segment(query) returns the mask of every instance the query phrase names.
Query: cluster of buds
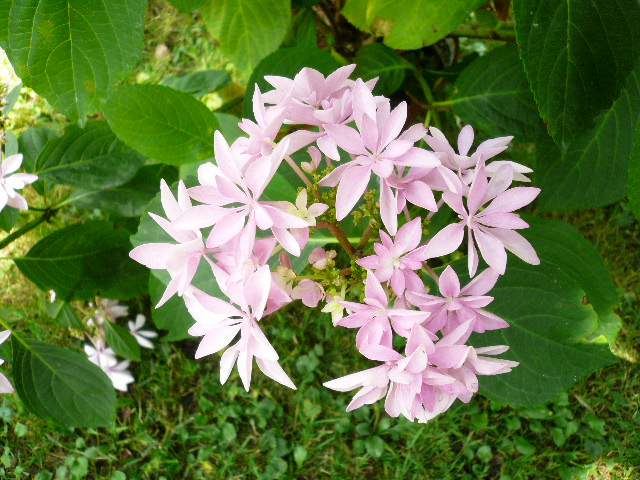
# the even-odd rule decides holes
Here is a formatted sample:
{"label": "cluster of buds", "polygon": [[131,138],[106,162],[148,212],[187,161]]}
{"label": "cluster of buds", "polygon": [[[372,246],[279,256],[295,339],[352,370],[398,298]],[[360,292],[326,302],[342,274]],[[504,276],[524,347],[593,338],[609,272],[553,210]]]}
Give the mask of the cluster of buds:
{"label": "cluster of buds", "polygon": [[[510,161],[490,161],[507,148],[512,136],[483,141],[472,153],[473,129],[466,125],[459,134],[456,152],[439,129],[418,124],[405,129],[408,108],[404,102],[392,108],[389,99],[371,93],[376,81],[349,80],[355,65],[342,67],[325,78],[321,73],[305,67],[295,78],[265,77],[274,89],[263,94],[257,87],[253,98],[255,121],[245,119],[238,125],[247,135],[229,145],[218,131],[215,135],[215,163],[204,163],[198,170],[199,185],[187,189],[180,181],[176,198],[166,184],[161,182],[161,198],[166,217],[150,214],[175,242],[142,244],[131,251],[132,258],[152,269],[166,270],[171,278],[158,306],[176,294],[182,296],[195,323],[188,332],[201,338],[196,359],[224,350],[220,364],[221,383],[227,380],[235,363],[246,390],[250,387],[253,359],[265,375],[291,388],[296,387],[278,361],[279,356],[263,332],[264,317],[299,298],[308,307],[322,306],[337,327],[358,328],[355,346],[364,356],[380,365],[324,384],[339,392],[360,388],[348,407],[348,411],[384,398],[387,414],[425,422],[447,409],[457,398],[466,403],[478,389],[477,376],[507,373],[518,363],[491,357],[507,350],[507,346],[475,348],[466,344],[471,333],[508,327],[507,322],[482,309],[493,300],[486,295],[506,269],[508,250],[530,264],[540,263],[531,245],[516,231],[528,226],[514,211],[532,202],[540,191],[534,187],[510,187],[514,181],[528,182],[529,168]],[[355,248],[339,224],[364,198],[379,198],[378,218],[372,218]],[[281,167],[294,169],[304,184],[295,203],[262,198],[266,188]],[[438,278],[428,262],[455,252],[467,235],[469,281],[462,289],[457,274],[448,266]],[[423,225],[446,203],[460,218],[423,242]],[[200,262],[206,262],[226,299],[210,295],[192,285]],[[326,227],[346,254],[313,247],[308,237]],[[440,297],[430,293],[422,277],[428,273],[438,282]],[[290,155],[306,147],[311,160],[297,164]],[[293,270],[291,256],[304,258],[308,265],[299,271]],[[404,354],[394,350],[394,337],[404,337]],[[481,256],[489,267],[476,275]],[[279,135],[284,124],[288,134]],[[317,202],[308,205],[310,194]]]}

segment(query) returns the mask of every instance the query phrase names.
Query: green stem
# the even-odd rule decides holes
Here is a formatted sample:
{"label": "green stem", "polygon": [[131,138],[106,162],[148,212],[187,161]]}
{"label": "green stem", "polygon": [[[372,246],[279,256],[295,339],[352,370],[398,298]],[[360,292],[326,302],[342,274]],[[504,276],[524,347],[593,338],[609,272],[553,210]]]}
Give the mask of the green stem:
{"label": "green stem", "polygon": [[350,243],[348,238],[340,226],[336,225],[332,223],[322,221],[317,223],[316,228],[326,228],[330,230],[330,231],[349,255],[350,257],[355,258],[356,256],[356,251],[352,244]]}
{"label": "green stem", "polygon": [[[434,98],[430,88],[427,82],[421,73],[417,69],[413,69],[413,73],[421,88],[424,96],[430,106],[434,106]],[[432,113],[434,124],[438,129],[442,129],[442,124],[439,117],[438,112],[434,110],[429,110],[433,112]],[[428,127],[430,125],[424,125]]]}
{"label": "green stem", "polygon": [[28,232],[32,230],[42,223],[47,221],[51,219],[57,212],[58,208],[54,208],[52,209],[47,209],[41,216],[34,220],[24,225],[19,229],[4,238],[0,243],[0,251],[6,247],[13,242]]}
{"label": "green stem", "polygon": [[515,28],[503,25],[495,29],[493,29],[475,24],[462,24],[447,35],[450,37],[454,37],[473,38],[494,40],[512,43],[516,41]]}

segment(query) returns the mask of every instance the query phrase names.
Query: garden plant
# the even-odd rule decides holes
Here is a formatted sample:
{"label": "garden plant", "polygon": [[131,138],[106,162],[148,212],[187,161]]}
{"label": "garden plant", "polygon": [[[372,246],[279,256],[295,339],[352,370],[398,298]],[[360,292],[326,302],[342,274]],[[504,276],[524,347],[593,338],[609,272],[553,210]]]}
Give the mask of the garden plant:
{"label": "garden plant", "polygon": [[0,297],[0,464],[0,478],[449,478],[640,478],[638,419],[638,293],[640,194],[640,3],[636,0],[451,0],[298,0],[109,0],[11,0],[0,3],[0,46],[3,50],[0,185]]}

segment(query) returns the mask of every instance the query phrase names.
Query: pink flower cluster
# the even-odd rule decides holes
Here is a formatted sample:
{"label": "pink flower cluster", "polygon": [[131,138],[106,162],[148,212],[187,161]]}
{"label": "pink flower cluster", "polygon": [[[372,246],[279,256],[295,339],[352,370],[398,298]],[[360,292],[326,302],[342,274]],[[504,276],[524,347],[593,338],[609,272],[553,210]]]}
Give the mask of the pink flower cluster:
{"label": "pink flower cluster", "polygon": [[[469,125],[461,130],[455,150],[440,130],[419,124],[407,127],[407,105],[403,102],[393,108],[389,99],[371,93],[376,81],[349,80],[355,65],[342,67],[325,78],[321,73],[305,67],[295,78],[265,77],[274,89],[263,94],[256,86],[253,102],[255,120],[244,119],[239,125],[247,135],[229,145],[218,131],[215,135],[215,162],[200,165],[197,186],[188,188],[180,181],[176,198],[163,180],[160,190],[165,217],[149,214],[174,241],[139,245],[130,256],[150,268],[168,271],[171,279],[157,307],[176,294],[182,296],[195,322],[189,333],[201,338],[196,359],[224,350],[220,364],[221,383],[228,379],[235,363],[246,390],[250,387],[253,359],[264,374],[289,388],[297,388],[279,363],[279,356],[263,332],[264,317],[298,298],[308,307],[322,306],[337,326],[357,329],[356,348],[379,366],[324,383],[338,392],[360,388],[346,410],[351,410],[384,398],[387,413],[425,422],[447,409],[457,398],[466,403],[478,389],[477,376],[507,373],[518,363],[492,357],[509,349],[505,346],[478,348],[465,344],[472,333],[508,327],[507,322],[483,309],[493,300],[487,294],[507,267],[507,250],[530,264],[540,263],[532,247],[517,231],[529,226],[514,212],[534,200],[540,189],[511,186],[514,181],[527,182],[531,169],[510,161],[490,161],[507,148],[512,136],[483,141],[472,153],[474,131]],[[345,249],[367,273],[364,282],[347,268],[341,270],[338,280],[330,275],[340,258],[334,250],[307,248],[312,229],[329,226],[334,235],[343,220],[370,190],[377,190],[380,217],[383,227],[360,246]],[[294,203],[264,198],[265,189],[285,162],[294,169],[306,185]],[[460,247],[467,236],[469,284],[462,288],[455,270],[448,266],[438,278],[427,262],[451,254]],[[423,223],[446,204],[458,219],[423,242]],[[194,274],[204,261],[226,300],[206,293],[193,286]],[[427,272],[437,279],[439,296],[429,292],[422,277]],[[290,155],[306,147],[312,160],[298,165]],[[289,255],[309,261],[304,271],[294,271]],[[323,195],[321,188],[336,188],[335,205]],[[318,183],[312,183],[304,172],[313,173],[322,169],[324,174]],[[409,204],[430,213],[410,218]],[[394,338],[403,337],[404,353],[394,350]],[[371,255],[360,255],[370,239],[374,238]],[[481,257],[489,267],[476,276]],[[362,302],[347,301],[364,293]],[[328,208],[335,208],[335,217],[328,218]],[[311,194],[318,202],[307,205]],[[337,235],[335,243],[349,241]],[[279,136],[284,126],[289,134]]]}

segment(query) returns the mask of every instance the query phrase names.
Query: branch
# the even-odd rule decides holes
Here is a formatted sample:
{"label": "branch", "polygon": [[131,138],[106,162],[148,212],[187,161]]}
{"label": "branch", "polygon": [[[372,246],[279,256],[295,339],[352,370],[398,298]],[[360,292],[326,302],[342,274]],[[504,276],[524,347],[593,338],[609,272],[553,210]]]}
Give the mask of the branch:
{"label": "branch", "polygon": [[329,229],[336,238],[340,244],[350,256],[355,258],[356,254],[356,251],[348,239],[341,227],[332,223],[321,221],[317,223],[316,228],[325,228]]}
{"label": "branch", "polygon": [[32,230],[42,223],[47,221],[53,217],[56,213],[58,208],[46,210],[41,216],[34,220],[24,225],[20,228],[0,241],[0,250],[6,247],[13,242],[28,232]]}

